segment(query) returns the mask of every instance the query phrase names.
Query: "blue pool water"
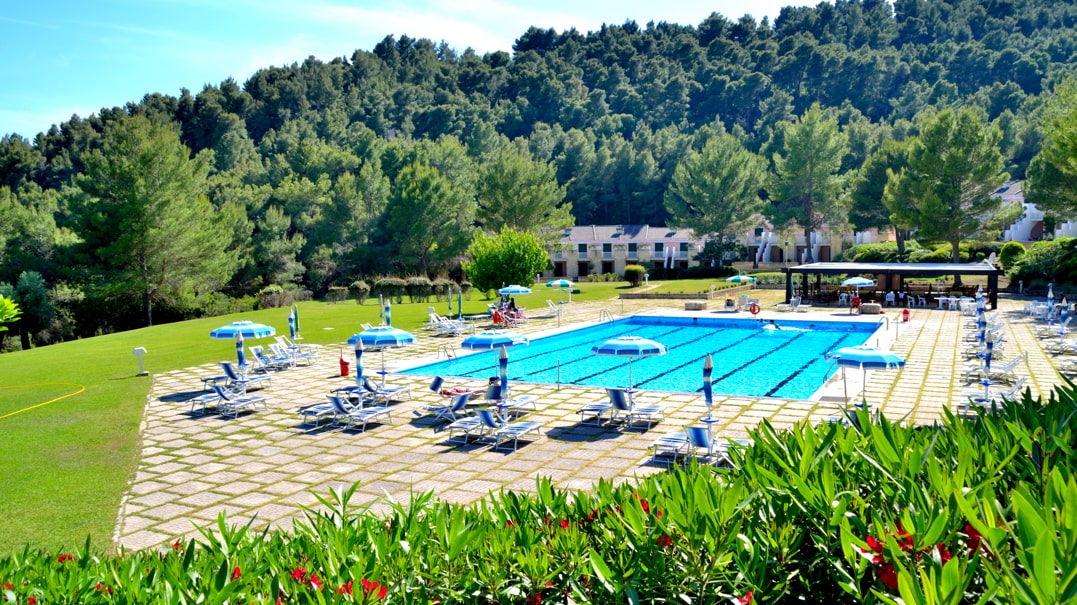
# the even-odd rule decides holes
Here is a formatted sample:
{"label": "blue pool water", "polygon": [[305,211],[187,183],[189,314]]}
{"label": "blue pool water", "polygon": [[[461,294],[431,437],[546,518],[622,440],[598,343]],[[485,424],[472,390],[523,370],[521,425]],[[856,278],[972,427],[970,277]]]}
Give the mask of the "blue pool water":
{"label": "blue pool water", "polygon": [[[807,399],[820,387],[834,370],[832,363],[823,358],[826,352],[837,348],[863,344],[877,327],[873,324],[841,322],[780,321],[781,330],[763,329],[760,321],[747,319],[682,318],[639,316],[533,340],[529,346],[519,346],[508,350],[510,381],[570,384],[593,387],[623,387],[628,385],[629,364],[626,358],[599,357],[591,353],[591,346],[615,337],[629,335],[651,339],[668,346],[668,355],[632,360],[632,382],[637,389],[685,392],[702,392],[702,367],[706,353],[711,353],[714,364],[712,376],[715,394]],[[482,379],[498,375],[498,351],[488,351],[408,369],[401,373]]]}

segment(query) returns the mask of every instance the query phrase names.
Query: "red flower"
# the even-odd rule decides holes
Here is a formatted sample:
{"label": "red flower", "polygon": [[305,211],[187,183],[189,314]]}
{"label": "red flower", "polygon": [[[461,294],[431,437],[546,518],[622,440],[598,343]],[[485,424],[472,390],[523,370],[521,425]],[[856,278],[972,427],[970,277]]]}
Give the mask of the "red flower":
{"label": "red flower", "polygon": [[379,599],[387,597],[387,587],[380,585],[378,582],[365,579],[360,580],[363,587],[364,595],[369,596],[373,594]]}
{"label": "red flower", "polygon": [[646,499],[642,498],[637,494],[632,494],[639,502],[641,507],[645,513],[649,513],[650,509],[649,505]]}
{"label": "red flower", "polygon": [[58,563],[65,563],[65,562],[74,560],[74,559],[73,555],[64,553],[66,554],[61,554],[57,559]]}
{"label": "red flower", "polygon": [[969,523],[967,523],[964,529],[964,531],[968,537],[968,548],[973,554],[980,550],[981,545],[982,535]]}
{"label": "red flower", "polygon": [[537,593],[530,596],[526,601],[527,605],[541,605],[542,601],[541,593]]}
{"label": "red flower", "polygon": [[670,546],[672,542],[672,537],[666,534],[662,534],[656,538],[656,544],[660,547],[664,548]]}
{"label": "red flower", "polygon": [[946,563],[952,558],[951,554],[942,543],[938,543],[936,548],[939,553],[940,559],[942,564]]}
{"label": "red flower", "polygon": [[893,563],[885,563],[879,568],[878,575],[879,579],[889,588],[892,590],[897,590],[898,582],[896,572]]}
{"label": "red flower", "polygon": [[174,551],[178,551],[182,549],[183,548],[181,543],[177,539],[171,546]]}
{"label": "red flower", "polygon": [[560,521],[560,525],[562,529],[569,529],[570,525],[568,521],[563,519],[561,520]]}
{"label": "red flower", "polygon": [[37,601],[36,596],[30,596],[27,601],[28,605],[34,605]]}
{"label": "red flower", "polygon": [[233,581],[239,579],[241,575],[241,570],[239,566],[236,566],[233,571],[231,578]]}
{"label": "red flower", "polygon": [[298,568],[294,568],[290,575],[296,581],[300,583],[304,583],[306,579],[306,573],[305,569],[296,567]]}
{"label": "red flower", "polygon": [[4,588],[7,590],[13,590],[13,586],[9,583],[11,582],[5,582],[4,584]]}
{"label": "red flower", "polygon": [[338,594],[345,595],[343,594],[352,595],[353,593],[353,582],[354,581],[350,580],[341,586],[338,590]]}
{"label": "red flower", "polygon": [[752,602],[753,598],[753,591],[749,591],[742,597],[737,598],[737,603],[740,605],[748,605]]}
{"label": "red flower", "polygon": [[320,590],[324,584],[318,578],[317,574],[313,574],[310,578],[311,583],[316,590]]}
{"label": "red flower", "polygon": [[513,521],[511,520],[507,520],[506,522],[506,526],[509,527],[513,527],[514,525]]}
{"label": "red flower", "polygon": [[96,590],[101,591],[101,592],[106,594],[111,593],[111,589],[107,586],[100,582],[98,582],[95,587]]}

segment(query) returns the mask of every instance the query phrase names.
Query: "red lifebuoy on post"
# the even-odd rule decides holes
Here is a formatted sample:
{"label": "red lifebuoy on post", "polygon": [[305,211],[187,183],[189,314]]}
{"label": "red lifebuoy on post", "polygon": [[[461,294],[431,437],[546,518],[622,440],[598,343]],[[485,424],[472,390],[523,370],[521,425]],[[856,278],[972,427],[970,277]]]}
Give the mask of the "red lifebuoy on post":
{"label": "red lifebuoy on post", "polygon": [[752,303],[749,307],[749,311],[752,315],[756,315],[760,312],[760,308],[758,304],[754,303]]}

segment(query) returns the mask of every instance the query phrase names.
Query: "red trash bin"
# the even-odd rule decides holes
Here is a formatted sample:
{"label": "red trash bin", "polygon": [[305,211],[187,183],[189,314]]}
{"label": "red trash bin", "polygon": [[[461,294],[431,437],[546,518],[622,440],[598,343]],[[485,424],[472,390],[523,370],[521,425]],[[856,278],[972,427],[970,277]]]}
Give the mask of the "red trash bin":
{"label": "red trash bin", "polygon": [[340,369],[340,375],[343,377],[348,377],[350,373],[350,363],[342,357],[339,359]]}

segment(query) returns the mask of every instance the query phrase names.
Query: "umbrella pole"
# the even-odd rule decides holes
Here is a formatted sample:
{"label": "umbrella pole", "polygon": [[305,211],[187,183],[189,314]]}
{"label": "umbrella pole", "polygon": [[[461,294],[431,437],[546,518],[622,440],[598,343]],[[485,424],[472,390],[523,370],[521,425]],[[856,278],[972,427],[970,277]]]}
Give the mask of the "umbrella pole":
{"label": "umbrella pole", "polygon": [[383,391],[385,387],[386,367],[384,359],[384,353],[385,347],[382,347],[380,351],[381,359],[381,387]]}
{"label": "umbrella pole", "polygon": [[844,390],[844,398],[846,401],[846,406],[847,408],[849,403],[847,383],[847,378],[844,366],[842,366],[842,370]]}
{"label": "umbrella pole", "polygon": [[866,395],[866,385],[867,387],[866,378],[866,368],[863,363],[861,363],[862,373],[862,405],[863,409],[867,410]]}
{"label": "umbrella pole", "polygon": [[630,408],[633,404],[633,392],[632,369],[632,359],[633,358],[629,357],[628,366],[628,377],[629,388],[628,390],[629,402]]}

